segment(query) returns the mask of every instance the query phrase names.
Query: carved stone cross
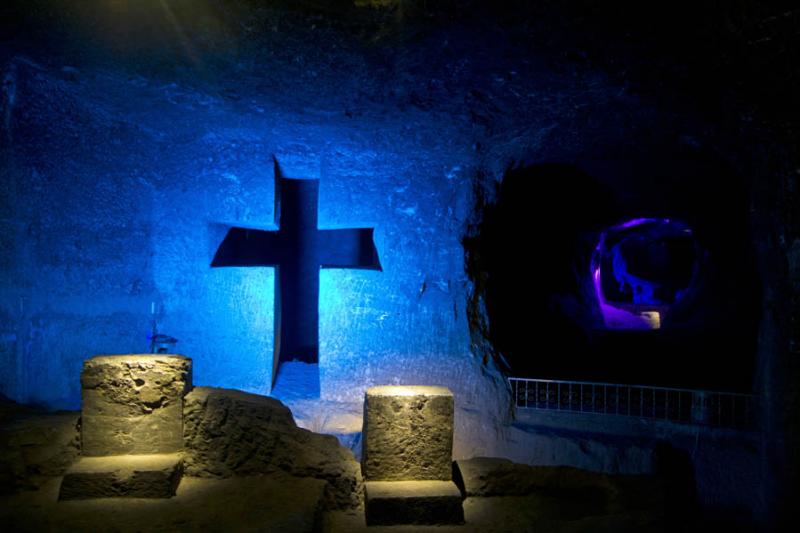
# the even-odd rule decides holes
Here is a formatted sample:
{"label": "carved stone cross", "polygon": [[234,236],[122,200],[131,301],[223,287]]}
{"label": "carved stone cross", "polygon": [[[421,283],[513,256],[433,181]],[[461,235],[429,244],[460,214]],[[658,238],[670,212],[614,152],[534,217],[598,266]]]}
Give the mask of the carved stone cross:
{"label": "carved stone cross", "polygon": [[275,317],[275,346],[273,362],[273,386],[281,363],[294,360],[314,364],[318,363],[319,347],[319,268],[348,268],[382,270],[373,239],[373,228],[317,229],[317,218],[319,179],[293,179],[284,176],[276,159],[274,163],[275,181],[275,220],[279,227],[277,231],[232,227],[219,247],[211,263],[212,267],[242,266],[261,267],[270,266],[276,268]]}

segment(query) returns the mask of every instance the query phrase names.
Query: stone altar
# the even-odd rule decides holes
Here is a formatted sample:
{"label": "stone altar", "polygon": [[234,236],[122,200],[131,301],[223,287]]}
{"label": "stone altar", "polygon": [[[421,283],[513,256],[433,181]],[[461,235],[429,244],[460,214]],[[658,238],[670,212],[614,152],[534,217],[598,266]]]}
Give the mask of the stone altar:
{"label": "stone altar", "polygon": [[365,479],[366,506],[365,508],[367,525],[414,524],[458,524],[464,521],[461,493],[452,480],[452,461],[454,402],[452,391],[444,387],[424,386],[381,386],[368,389],[365,395],[362,462],[362,473]]}
{"label": "stone altar", "polygon": [[191,359],[178,355],[133,354],[129,355],[98,356],[86,361],[81,374],[82,398],[81,433],[81,458],[66,471],[60,490],[60,499],[73,499],[118,496],[143,497],[170,497],[174,495],[182,474],[183,464],[180,452],[183,447],[183,397],[192,389]]}

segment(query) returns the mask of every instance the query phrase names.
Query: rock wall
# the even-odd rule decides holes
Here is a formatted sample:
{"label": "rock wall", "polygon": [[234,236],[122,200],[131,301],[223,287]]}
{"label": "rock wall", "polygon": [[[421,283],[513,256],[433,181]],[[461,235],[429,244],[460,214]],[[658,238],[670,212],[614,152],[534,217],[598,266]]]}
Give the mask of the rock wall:
{"label": "rock wall", "polygon": [[[416,20],[370,10],[309,12],[280,5],[209,13],[176,7],[175,20],[154,13],[155,2],[137,2],[130,12],[110,12],[106,2],[68,3],[12,0],[4,4],[0,50],[0,328],[0,392],[19,401],[78,408],[80,365],[91,354],[146,352],[153,329],[178,337],[180,351],[194,358],[196,382],[266,393],[272,378],[274,275],[270,269],[210,270],[208,262],[227,225],[266,225],[274,221],[270,157],[277,154],[291,176],[321,175],[320,222],[322,226],[374,225],[383,273],[329,270],[321,273],[320,331],[321,393],[330,400],[360,401],[366,387],[385,384],[435,384],[450,387],[456,398],[456,456],[491,455],[508,412],[508,392],[491,359],[502,360],[488,341],[480,269],[465,273],[463,243],[506,168],[514,162],[569,162],[615,186],[631,210],[642,197],[657,202],[673,182],[669,171],[650,179],[677,150],[713,155],[729,162],[747,184],[750,240],[758,249],[763,296],[755,389],[764,395],[763,478],[780,480],[760,497],[767,516],[796,484],[798,425],[796,240],[798,236],[796,126],[797,63],[795,59],[797,14],[757,1],[727,6],[671,6],[654,17],[645,3],[604,11],[602,3],[514,3],[512,12],[493,1],[462,12],[428,13]],[[532,339],[531,357],[562,357]]]}
{"label": "rock wall", "polygon": [[[284,22],[269,49],[283,51],[270,58],[251,48],[245,63],[223,59],[224,69],[246,67],[252,73],[283,72],[269,89],[256,77],[236,75],[222,84],[196,85],[198,78],[148,46],[109,62],[107,36],[100,28],[86,27],[82,12],[61,13],[65,32],[51,52],[44,43],[17,41],[3,46],[2,75],[14,78],[15,98],[4,100],[0,171],[3,175],[1,232],[4,246],[0,303],[0,391],[16,400],[74,409],[79,405],[78,377],[83,360],[96,353],[138,353],[149,350],[148,335],[156,331],[178,338],[177,350],[193,358],[195,382],[267,394],[272,380],[275,275],[272,268],[210,269],[209,262],[228,225],[268,226],[274,222],[272,156],[276,155],[290,177],[320,177],[319,227],[373,226],[383,273],[330,268],[320,272],[320,382],[324,399],[360,402],[366,387],[384,384],[446,385],[455,392],[457,405],[503,418],[508,399],[502,379],[491,364],[472,352],[465,304],[470,285],[464,269],[460,239],[472,208],[472,178],[477,161],[472,127],[465,115],[454,122],[449,115],[408,103],[407,90],[392,96],[389,114],[382,100],[395,75],[381,67],[356,36],[331,28],[305,35],[308,20],[303,12],[268,10]],[[336,54],[321,54],[333,41],[342,46]],[[47,24],[30,14],[32,26]],[[295,63],[299,56],[319,67]],[[157,71],[140,70],[142,60]]]}
{"label": "rock wall", "polygon": [[552,411],[520,410],[514,425],[510,428],[499,456],[524,464],[539,466],[568,466],[588,471],[607,474],[658,476],[664,484],[675,507],[686,512],[702,512],[706,518],[734,527],[744,523],[751,527],[763,518],[764,504],[756,487],[764,488],[770,486],[762,470],[762,434],[758,431],[742,431],[682,424],[633,417],[569,413]]}
{"label": "rock wall", "polygon": [[225,477],[266,474],[282,472],[299,477],[313,477],[327,481],[326,498],[329,507],[344,508],[359,506],[361,494],[361,478],[360,467],[349,451],[341,447],[335,437],[316,433],[297,427],[288,408],[274,399],[233,390],[199,387],[187,395],[184,413],[185,433],[185,473],[190,476],[209,477]]}
{"label": "rock wall", "polygon": [[45,479],[63,475],[67,468],[78,458],[80,451],[79,412],[50,412],[28,407],[24,407],[0,398],[0,479],[0,493],[6,494],[24,490],[33,490],[38,488]]}

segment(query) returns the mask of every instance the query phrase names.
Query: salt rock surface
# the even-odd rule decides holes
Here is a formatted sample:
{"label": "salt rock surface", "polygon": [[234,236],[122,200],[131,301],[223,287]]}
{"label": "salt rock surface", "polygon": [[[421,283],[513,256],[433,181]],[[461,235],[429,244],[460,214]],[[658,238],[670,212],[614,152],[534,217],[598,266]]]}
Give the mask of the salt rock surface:
{"label": "salt rock surface", "polygon": [[98,356],[85,361],[81,375],[82,397],[82,421],[81,438],[83,455],[90,456],[167,453],[180,451],[182,444],[182,423],[183,397],[191,387],[191,359],[177,355],[156,356],[149,354],[136,355]]}
{"label": "salt rock surface", "polygon": [[365,397],[362,468],[365,479],[377,481],[426,480],[450,480],[452,476],[452,462],[454,411],[454,398],[452,392],[445,387],[423,386],[379,386],[368,389]]}
{"label": "salt rock surface", "polygon": [[600,494],[614,495],[616,489],[610,475],[563,466],[534,466],[515,463],[507,459],[492,457],[478,457],[469,459],[456,461],[467,496],[506,496],[523,495],[538,491],[548,491],[567,492],[571,490],[596,492]]}
{"label": "salt rock surface", "polygon": [[663,481],[656,476],[640,475],[613,475],[589,471],[566,466],[534,466],[516,463],[506,459],[491,457],[477,457],[457,462],[457,475],[466,497],[523,496],[534,494],[563,501],[581,502],[595,508],[594,513],[618,513],[632,511],[645,511],[659,514],[663,509],[665,495]]}
{"label": "salt rock surface", "polygon": [[19,405],[12,402],[0,399],[0,478],[0,494],[11,493],[18,490],[35,490],[45,478],[62,475],[79,455],[79,413],[66,411],[53,413]]}
{"label": "salt rock surface", "polygon": [[69,469],[63,479],[59,495],[59,500],[115,497],[168,498],[174,496],[181,479],[182,469],[182,462],[180,454],[166,454],[83,457]]}
{"label": "salt rock surface", "polygon": [[362,486],[360,469],[351,452],[341,446],[335,437],[316,433],[297,427],[288,408],[276,399],[235,390],[206,387],[197,387],[185,397],[184,419],[185,473],[190,476],[224,478],[233,476],[254,475],[283,472],[298,477],[310,477],[326,480],[326,505],[332,508],[351,508],[359,505]]}

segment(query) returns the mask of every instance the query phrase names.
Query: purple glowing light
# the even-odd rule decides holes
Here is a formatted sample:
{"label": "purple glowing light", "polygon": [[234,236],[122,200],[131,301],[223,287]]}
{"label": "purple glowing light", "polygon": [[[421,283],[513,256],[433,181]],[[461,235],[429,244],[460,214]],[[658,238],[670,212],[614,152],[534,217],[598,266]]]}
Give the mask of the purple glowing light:
{"label": "purple glowing light", "polygon": [[[649,223],[656,222],[660,219],[650,218],[635,218],[612,228],[614,230],[618,230],[627,229]],[[669,219],[662,219],[664,222],[669,223]]]}
{"label": "purple glowing light", "polygon": [[623,308],[612,305],[606,301],[602,291],[600,265],[595,268],[593,275],[593,282],[596,296],[604,322],[605,326],[610,329],[646,330],[659,329],[661,320],[662,313],[662,309],[643,309],[639,312],[629,311]]}
{"label": "purple glowing light", "polygon": [[[626,258],[623,253],[623,248],[626,242],[660,244],[659,239],[670,238],[680,235],[684,238],[692,234],[691,229],[685,224],[665,218],[661,219],[640,217],[616,225],[603,232],[597,245],[591,267],[591,273],[595,294],[603,319],[605,327],[611,329],[646,330],[660,329],[663,317],[668,313],[671,304],[683,297],[687,289],[683,287],[676,291],[673,283],[674,298],[663,296],[664,286],[660,280],[640,276],[631,272]],[[605,279],[606,284],[615,283],[609,289],[618,296],[610,301],[604,290],[603,266],[610,268]]]}

